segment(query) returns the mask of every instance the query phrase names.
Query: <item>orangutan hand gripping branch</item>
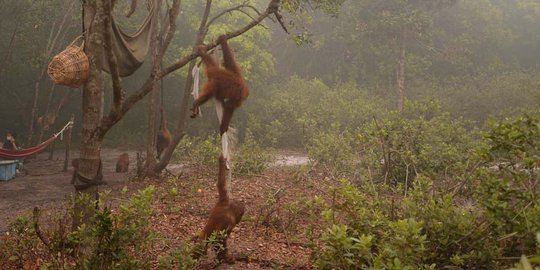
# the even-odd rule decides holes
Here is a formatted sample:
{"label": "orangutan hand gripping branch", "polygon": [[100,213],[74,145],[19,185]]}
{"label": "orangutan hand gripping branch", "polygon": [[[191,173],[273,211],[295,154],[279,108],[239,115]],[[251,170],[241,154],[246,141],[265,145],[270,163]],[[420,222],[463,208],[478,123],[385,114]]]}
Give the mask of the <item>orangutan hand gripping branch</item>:
{"label": "orangutan hand gripping branch", "polygon": [[203,86],[199,97],[194,101],[191,116],[193,118],[199,114],[200,106],[206,102],[213,96],[222,103],[224,108],[223,117],[220,126],[220,135],[223,135],[228,129],[234,112],[248,96],[249,90],[245,83],[239,67],[236,62],[232,51],[227,42],[227,35],[221,35],[217,41],[221,46],[223,53],[223,69],[218,65],[211,56],[207,54],[206,46],[202,45],[197,48],[197,52],[201,57],[206,69],[206,75],[208,80]]}
{"label": "orangutan hand gripping branch", "polygon": [[[245,210],[245,206],[243,202],[233,200],[229,200],[226,185],[226,159],[222,156],[219,157],[219,172],[217,186],[219,197],[218,201],[212,210],[211,210],[209,218],[203,230],[199,235],[195,237],[195,240],[207,240],[212,234],[224,231],[225,233],[225,237],[219,240],[222,248],[216,249],[217,256],[218,260],[227,262],[229,263],[233,261],[228,255],[227,250],[227,239],[235,226],[240,222]],[[204,246],[204,254],[206,251],[206,243]]]}

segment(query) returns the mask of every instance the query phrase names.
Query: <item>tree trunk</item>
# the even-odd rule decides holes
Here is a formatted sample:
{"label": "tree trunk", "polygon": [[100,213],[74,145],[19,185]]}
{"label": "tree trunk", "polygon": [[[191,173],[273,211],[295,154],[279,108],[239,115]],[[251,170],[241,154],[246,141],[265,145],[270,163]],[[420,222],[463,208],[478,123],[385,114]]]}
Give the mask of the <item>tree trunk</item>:
{"label": "tree trunk", "polygon": [[[184,132],[188,115],[188,110],[190,95],[192,91],[193,81],[192,71],[196,64],[196,60],[192,60],[189,65],[187,75],[186,82],[182,93],[183,97],[180,110],[180,117],[177,123],[176,129],[173,136],[171,145],[165,149],[159,162],[155,167],[155,172],[158,173],[162,171],[168,164],[176,147],[185,134]],[[207,28],[206,28],[210,11],[211,10],[212,0],[207,0],[206,7],[200,23],[198,33],[193,48],[194,53],[198,45],[202,44],[207,33]]]}
{"label": "tree trunk", "polygon": [[33,143],[34,123],[36,116],[37,112],[37,108],[39,96],[40,84],[43,77],[44,76],[45,68],[43,68],[38,74],[35,81],[34,88],[33,99],[32,103],[30,116],[28,130],[28,136],[27,145],[32,145]]}
{"label": "tree trunk", "polygon": [[3,60],[0,66],[0,82],[3,81],[3,74],[5,70],[5,69],[9,64],[9,60],[10,60],[14,45],[15,38],[18,32],[18,29],[21,24],[16,24],[15,28],[11,35],[7,51]]}
{"label": "tree trunk", "polygon": [[[85,1],[83,5],[85,10],[95,10],[95,12],[85,12],[85,16],[90,16],[87,14],[95,14],[90,27],[87,26],[85,38],[85,52],[89,58],[90,68],[89,77],[83,87],[82,100],[82,117],[81,122],[82,130],[81,134],[80,157],[78,174],[87,179],[95,179],[99,173],[100,165],[100,155],[103,137],[97,132],[103,113],[103,78],[101,73],[104,35],[103,33],[104,13],[103,5],[105,0],[98,0],[94,1]],[[74,212],[73,226],[76,227],[81,224],[86,224],[90,222],[95,210],[79,200],[76,200]],[[97,198],[98,194],[98,185],[88,185],[78,179],[74,183],[74,185],[77,195],[85,195],[91,198]]]}
{"label": "tree trunk", "polygon": [[401,40],[398,62],[397,60],[396,73],[396,89],[398,101],[398,111],[401,112],[403,111],[405,97],[404,93],[405,87],[405,76],[406,54],[406,50],[405,43]]}
{"label": "tree trunk", "polygon": [[49,147],[49,153],[48,160],[53,160],[54,156],[55,146],[55,141],[53,141]]}
{"label": "tree trunk", "polygon": [[[156,163],[156,146],[158,114],[158,108],[157,103],[160,93],[161,79],[154,78],[152,85],[152,89],[149,97],[148,106],[148,121],[146,161],[145,167],[146,169],[146,176],[153,177],[156,175],[154,171]],[[157,30],[159,26],[158,23],[162,20],[157,20],[153,27],[152,33],[154,33],[152,39],[152,55],[153,73],[158,75],[161,71],[161,63],[162,59],[159,55],[161,46],[161,36]],[[157,18],[161,18],[161,0],[157,0],[152,4],[156,5],[153,7],[158,10],[158,14]]]}

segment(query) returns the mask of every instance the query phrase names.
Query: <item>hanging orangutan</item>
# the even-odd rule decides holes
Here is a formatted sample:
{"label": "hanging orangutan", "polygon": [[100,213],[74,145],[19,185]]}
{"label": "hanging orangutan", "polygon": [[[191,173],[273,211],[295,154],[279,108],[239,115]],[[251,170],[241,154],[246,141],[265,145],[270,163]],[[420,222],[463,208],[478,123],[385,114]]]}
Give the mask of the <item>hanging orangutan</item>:
{"label": "hanging orangutan", "polygon": [[160,128],[157,135],[156,148],[157,154],[157,158],[160,159],[161,155],[161,154],[172,142],[172,136],[167,127],[167,123],[164,114],[163,109],[161,109],[160,114],[161,112],[161,117]]}
{"label": "hanging orangutan", "polygon": [[234,112],[249,95],[249,90],[245,83],[239,67],[236,62],[232,51],[228,44],[226,35],[221,35],[216,42],[221,45],[223,53],[223,68],[221,68],[207,52],[206,46],[202,45],[197,48],[197,53],[200,55],[205,66],[206,75],[208,80],[202,87],[200,95],[193,103],[191,118],[195,118],[199,113],[200,109],[199,107],[213,97],[220,101],[223,105],[223,117],[220,126],[220,136],[228,130]]}

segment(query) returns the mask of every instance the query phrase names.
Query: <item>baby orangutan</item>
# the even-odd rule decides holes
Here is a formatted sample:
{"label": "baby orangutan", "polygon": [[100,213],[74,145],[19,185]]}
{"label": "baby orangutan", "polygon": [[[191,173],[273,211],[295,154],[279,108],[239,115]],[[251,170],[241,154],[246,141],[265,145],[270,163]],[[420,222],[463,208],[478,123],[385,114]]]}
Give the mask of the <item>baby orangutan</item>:
{"label": "baby orangutan", "polygon": [[116,164],[116,172],[123,173],[124,173],[128,172],[129,168],[129,163],[130,163],[129,159],[129,155],[126,153],[124,153],[119,156],[119,157]]}
{"label": "baby orangutan", "polygon": [[[226,185],[226,159],[222,156],[219,157],[219,172],[217,186],[219,197],[218,201],[212,210],[205,226],[201,233],[194,238],[194,240],[205,241],[214,233],[225,232],[225,236],[219,240],[221,246],[214,249],[215,250],[219,261],[224,261],[231,264],[234,260],[228,256],[227,249],[227,239],[235,226],[240,222],[245,210],[245,206],[243,202],[233,200],[229,200]],[[206,253],[207,243],[204,243],[199,253],[194,255],[197,257],[202,253]]]}

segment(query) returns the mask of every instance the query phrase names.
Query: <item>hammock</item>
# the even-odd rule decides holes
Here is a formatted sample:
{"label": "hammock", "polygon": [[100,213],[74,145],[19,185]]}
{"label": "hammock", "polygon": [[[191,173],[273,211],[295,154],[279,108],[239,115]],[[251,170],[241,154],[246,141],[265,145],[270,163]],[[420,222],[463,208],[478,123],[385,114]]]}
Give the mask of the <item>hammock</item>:
{"label": "hammock", "polygon": [[53,135],[52,137],[38,145],[30,148],[15,150],[0,149],[0,158],[10,160],[15,160],[25,158],[33,155],[38,153],[42,151],[49,145],[68,128],[72,126],[73,122],[69,121],[64,127],[61,131]]}
{"label": "hammock", "polygon": [[[112,24],[113,31],[112,42],[113,51],[117,58],[118,62],[118,72],[121,77],[125,77],[134,73],[142,64],[148,53],[150,45],[152,34],[151,32],[153,24],[157,21],[155,9],[155,5],[153,5],[144,21],[137,31],[131,35],[124,32],[113,19]],[[90,9],[85,10],[84,21],[84,28],[86,29],[90,27],[94,18],[95,11],[89,8]],[[110,68],[105,54],[103,54],[102,69],[110,74]]]}

